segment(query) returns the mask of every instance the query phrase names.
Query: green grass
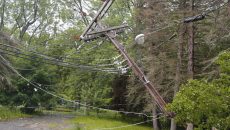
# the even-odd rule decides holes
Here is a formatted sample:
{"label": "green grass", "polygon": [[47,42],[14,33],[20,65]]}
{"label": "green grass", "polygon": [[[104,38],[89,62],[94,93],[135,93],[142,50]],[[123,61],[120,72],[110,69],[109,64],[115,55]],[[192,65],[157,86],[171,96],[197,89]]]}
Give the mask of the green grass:
{"label": "green grass", "polygon": [[15,108],[1,107],[0,108],[0,121],[2,121],[14,119],[19,118],[28,117],[28,115],[21,113],[20,110],[19,110]]}
{"label": "green grass", "polygon": [[[117,127],[126,126],[140,122],[143,122],[143,120],[132,118],[126,117],[119,115],[114,116],[114,115],[109,112],[105,112],[107,113],[100,114],[100,116],[96,116],[96,115],[91,113],[91,116],[78,116],[75,118],[71,120],[71,123],[75,124],[76,128],[73,130],[95,130],[104,128],[108,128]],[[132,126],[115,129],[118,130],[152,130],[152,127],[151,127],[147,125],[135,125],[137,126]]]}

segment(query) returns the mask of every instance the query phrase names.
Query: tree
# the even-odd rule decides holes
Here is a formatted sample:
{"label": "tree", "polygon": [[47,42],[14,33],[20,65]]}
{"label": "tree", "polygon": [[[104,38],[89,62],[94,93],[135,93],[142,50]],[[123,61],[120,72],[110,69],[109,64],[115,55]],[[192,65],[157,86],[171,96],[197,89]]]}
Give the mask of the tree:
{"label": "tree", "polygon": [[230,119],[229,115],[230,111],[229,93],[230,94],[229,88],[230,84],[230,72],[229,68],[230,66],[229,62],[230,56],[230,51],[225,51],[219,55],[219,57],[216,62],[220,67],[221,72],[218,79],[213,79],[212,81],[202,80],[190,80],[188,84],[183,85],[181,90],[176,96],[172,104],[169,105],[169,109],[177,113],[176,119],[180,124],[184,124],[186,122],[192,122],[197,129],[210,129],[215,126],[217,129],[221,129],[226,130],[230,128],[230,124],[229,123]]}
{"label": "tree", "polygon": [[1,11],[1,14],[0,19],[1,17],[0,26],[0,30],[1,32],[4,27],[4,22],[5,14],[6,4],[6,0],[1,0],[1,9],[0,7]]}
{"label": "tree", "polygon": [[4,54],[2,49],[6,49],[7,47],[3,45],[5,44],[13,46],[17,46],[18,44],[19,43],[15,40],[10,38],[10,36],[6,33],[4,33],[0,31],[0,49],[1,47],[0,54],[0,59],[1,57],[0,64],[0,90],[1,100],[1,104],[6,105],[12,104],[11,100],[10,102],[11,97],[15,94],[16,89],[14,84],[12,84],[12,78],[11,78],[13,74],[14,74],[12,70],[8,67],[6,62],[9,62],[10,58],[8,55]]}

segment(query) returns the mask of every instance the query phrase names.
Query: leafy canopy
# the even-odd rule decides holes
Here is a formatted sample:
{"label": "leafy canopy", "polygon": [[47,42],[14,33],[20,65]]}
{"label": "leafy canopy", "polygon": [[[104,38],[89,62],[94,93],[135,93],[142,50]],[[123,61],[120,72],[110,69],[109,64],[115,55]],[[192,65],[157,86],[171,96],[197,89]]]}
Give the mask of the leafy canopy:
{"label": "leafy canopy", "polygon": [[177,114],[176,119],[179,123],[191,122],[199,129],[210,129],[213,127],[215,127],[222,130],[226,130],[230,128],[230,71],[230,51],[226,51],[221,54],[216,62],[220,67],[220,75],[218,79],[214,79],[210,82],[203,80],[190,80],[187,84],[183,85],[180,91],[174,99],[173,103],[168,106],[170,110],[175,112]]}

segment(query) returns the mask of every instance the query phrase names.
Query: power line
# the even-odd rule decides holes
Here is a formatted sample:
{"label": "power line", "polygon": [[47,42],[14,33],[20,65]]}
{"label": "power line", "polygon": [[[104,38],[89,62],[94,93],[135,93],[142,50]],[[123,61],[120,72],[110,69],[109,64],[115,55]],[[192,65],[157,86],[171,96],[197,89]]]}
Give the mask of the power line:
{"label": "power line", "polygon": [[[25,51],[27,51],[33,54],[37,55],[41,57],[47,58],[55,60],[60,60],[54,57],[49,56],[35,51],[28,50],[24,50]],[[16,49],[18,52],[23,51],[23,50],[15,47],[7,44],[0,43],[0,45],[1,45],[11,48]],[[66,57],[66,59],[67,59],[67,58]],[[93,66],[93,65],[92,64],[92,66]],[[95,64],[95,66],[96,66],[96,65]]]}
{"label": "power line", "polygon": [[160,119],[161,118],[166,116],[162,116],[160,117],[156,117],[151,120],[148,120],[146,121],[133,124],[120,126],[116,127],[104,128],[92,129],[95,130],[112,130],[124,128],[135,126],[143,124],[150,122],[154,120]]}
{"label": "power line", "polygon": [[[53,58],[51,59],[47,58],[43,58],[35,56],[33,56],[19,52],[17,52],[10,50],[0,48],[0,50],[2,50],[2,54],[3,53],[11,55],[9,53],[5,53],[8,52],[15,54],[11,56],[14,56],[27,59],[28,60],[36,61],[41,58],[43,60],[51,62],[53,65],[57,65],[70,66],[75,68],[88,69],[99,69],[101,68],[99,68],[92,68],[97,66],[90,66],[78,64],[68,63],[70,62],[65,62],[61,60]],[[112,70],[116,71],[115,69],[111,68],[102,68],[101,69],[108,70]],[[27,56],[27,58],[18,56],[20,55]],[[44,62],[42,63],[46,63],[48,62]],[[5,51],[4,53],[3,51]]]}
{"label": "power line", "polygon": [[28,71],[26,70],[30,71],[33,70],[37,70],[37,68],[14,68],[17,70]]}
{"label": "power line", "polygon": [[[119,72],[115,69],[109,68],[104,69],[106,68],[103,69],[90,67],[90,66],[77,65],[66,62],[61,62],[63,61],[57,60],[44,59],[42,60],[48,61],[50,62],[38,61],[41,63],[49,64],[54,65],[70,68],[81,69],[91,71],[99,71],[109,73],[113,73],[117,74]],[[0,53],[2,53],[13,56],[25,59],[31,61],[36,61],[37,63],[38,59],[37,60],[35,56],[35,58],[31,58],[31,57],[32,56],[20,53],[20,55],[23,55],[28,57],[19,56],[19,53],[13,51],[5,50],[0,48],[1,51],[2,49],[2,52]],[[29,56],[30,58],[28,58]],[[4,51],[6,52],[3,52]]]}
{"label": "power line", "polygon": [[198,15],[186,18],[182,21],[185,23],[187,23],[199,21],[205,19],[207,15],[215,11],[220,9],[228,4],[228,2],[226,2],[221,5],[213,9],[211,9]]}
{"label": "power line", "polygon": [[[31,53],[41,57],[45,57],[43,58],[53,60],[60,61],[61,61],[61,60],[54,57],[51,57],[47,55],[35,52],[28,51],[28,52],[32,52]],[[17,54],[18,52],[20,55],[22,50],[10,45],[6,44],[4,44],[0,43],[0,45],[2,45],[7,47],[12,48],[17,50]],[[79,63],[78,65],[80,65]]]}
{"label": "power line", "polygon": [[[59,64],[60,62],[66,64],[70,65],[74,65],[76,68],[76,65],[81,68],[85,68],[83,67],[94,69],[101,71],[111,72],[114,71],[117,73],[119,70],[121,73],[122,74],[126,73],[129,68],[130,67],[123,66],[122,64],[127,61],[126,60],[120,61],[116,60],[121,57],[120,56],[114,57],[114,63],[110,64],[101,64],[91,65],[93,64],[87,65],[75,64],[67,62],[65,62],[59,59],[53,58],[55,57],[50,57],[46,55],[34,53],[32,53],[41,57],[43,57],[44,60],[49,60],[47,61],[55,62],[57,65],[57,61]],[[11,51],[9,52],[16,53],[17,55],[19,54],[27,56],[31,58],[31,57],[32,56],[21,53],[21,49],[16,48],[16,47],[5,44],[0,43],[0,45],[1,45],[12,48],[17,50],[17,52]],[[113,66],[117,68],[99,68],[102,67],[110,67],[108,66]],[[4,51],[8,51],[10,50],[6,50]],[[37,58],[39,57],[34,57]],[[4,50],[3,48],[2,50]]]}
{"label": "power line", "polygon": [[145,34],[147,36],[158,32],[169,28],[177,25],[181,23],[187,23],[199,21],[205,19],[207,15],[222,8],[228,4],[228,2],[224,2],[223,4],[213,9],[209,10],[207,9],[209,8],[205,9],[209,11],[207,11],[202,13],[201,14],[189,17],[176,20],[174,20],[178,22],[177,23],[173,23],[161,28],[159,28],[155,30]]}
{"label": "power line", "polygon": [[[125,62],[125,60],[124,60],[120,62],[116,60],[121,57],[119,56],[113,58],[114,62],[115,63],[107,64],[93,64],[85,65],[77,64],[79,66],[96,67],[106,67],[120,65],[120,64]],[[47,60],[51,60],[57,62],[61,62],[70,64],[74,64],[72,63],[62,61],[66,59],[59,60],[61,59],[56,59],[56,58],[45,55],[40,53],[34,52],[32,52],[34,54],[44,58]],[[18,54],[22,54],[21,52],[22,50],[10,45],[6,44],[4,44],[0,43],[0,45],[1,45],[11,48],[16,49]],[[111,70],[114,68],[104,68],[104,70]],[[32,56],[27,55],[30,57]],[[30,52],[32,51],[28,51]],[[123,66],[122,68],[124,68]]]}
{"label": "power line", "polygon": [[[88,59],[89,60],[104,61],[109,61],[114,59],[115,58],[105,59],[97,59],[89,57],[85,58],[87,57],[81,58],[69,58],[65,56],[64,57],[66,59],[75,60],[79,61]],[[23,45],[21,46],[25,48],[26,49],[30,49],[26,51],[29,51],[35,53],[37,53],[41,55],[46,55],[40,52],[38,52],[33,49],[28,48],[28,46],[21,44],[19,45]],[[89,49],[88,48],[88,52],[89,52],[101,45],[102,44],[97,44],[99,45],[96,45],[93,47]],[[56,55],[56,57],[63,57],[63,56]],[[75,53],[80,53],[80,51],[79,51]]]}
{"label": "power line", "polygon": [[44,89],[40,87],[34,83],[32,82],[28,79],[23,76],[12,66],[11,65],[6,59],[5,61],[5,58],[0,55],[0,58],[3,59],[3,60],[5,64],[6,65],[15,73],[24,80],[36,88],[52,96],[65,101],[68,102],[75,104],[77,104],[81,105],[85,107],[88,107],[93,109],[97,109],[101,110],[114,112],[127,114],[142,115],[148,117],[154,117],[158,116],[158,115],[162,115],[162,113],[159,113],[159,114],[155,116],[148,116],[147,114],[143,113],[132,112],[122,111],[107,109],[93,106],[84,104],[71,100],[64,98],[55,94]]}
{"label": "power line", "polygon": [[[124,128],[135,126],[147,123],[152,121],[153,120],[148,120],[146,121],[133,124],[120,126],[116,127],[104,128],[92,129],[95,130],[112,130]],[[160,118],[156,118],[154,119],[158,119]]]}

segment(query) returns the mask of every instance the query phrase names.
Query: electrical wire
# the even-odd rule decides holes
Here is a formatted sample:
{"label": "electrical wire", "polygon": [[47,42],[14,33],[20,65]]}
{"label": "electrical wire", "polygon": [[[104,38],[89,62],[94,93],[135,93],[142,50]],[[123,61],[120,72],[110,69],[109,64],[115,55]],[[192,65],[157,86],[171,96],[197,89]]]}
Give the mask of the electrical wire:
{"label": "electrical wire", "polygon": [[135,126],[143,124],[150,122],[154,120],[160,119],[161,118],[166,116],[160,116],[162,117],[158,117],[151,119],[153,120],[148,120],[146,121],[133,124],[120,126],[116,127],[104,128],[92,129],[95,130],[112,130],[124,128]]}
{"label": "electrical wire", "polygon": [[[37,88],[35,84],[31,83],[28,79],[25,78],[19,73],[15,70],[15,74],[16,73],[21,77],[31,84]],[[153,32],[151,32],[151,34],[159,31],[164,30],[168,28],[173,26],[174,25],[169,25],[165,27],[164,27]],[[55,97],[57,97],[63,99],[63,98],[53,94],[45,90],[41,88],[38,89],[41,89],[39,90],[46,91],[46,93],[47,93]],[[205,13],[206,16],[207,14],[212,12],[216,10],[217,9],[213,10],[211,12],[211,10]],[[115,129],[122,128],[124,127],[119,127],[115,128],[109,128],[111,129]],[[71,102],[69,101],[76,103],[76,102],[69,100],[65,99],[65,100]],[[90,106],[93,108],[98,108],[96,107]],[[9,65],[9,64],[7,65],[11,67],[10,68],[14,69]],[[87,104],[86,107],[89,107]],[[104,128],[100,129],[102,130]],[[150,34],[149,32],[148,35]],[[221,7],[223,7],[222,5]],[[204,15],[203,13],[202,15]],[[195,17],[194,19],[196,19]],[[82,105],[84,105],[83,103]],[[104,108],[103,110],[105,110]],[[113,109],[112,111],[114,111]]]}
{"label": "electrical wire", "polygon": [[114,112],[127,114],[142,115],[144,116],[153,118],[159,115],[161,115],[163,114],[161,113],[158,114],[158,115],[154,116],[148,116],[147,114],[143,113],[132,112],[122,111],[107,109],[93,106],[84,104],[71,100],[64,98],[55,94],[44,89],[32,82],[28,79],[23,76],[6,60],[5,60],[4,56],[3,58],[1,54],[0,57],[3,61],[4,61],[5,65],[9,67],[11,70],[21,78],[36,88],[52,96],[65,101],[70,103],[82,105],[82,106],[90,108],[95,109],[101,110]]}
{"label": "electrical wire", "polygon": [[[77,61],[89,59],[90,61],[90,59],[96,61],[94,60],[98,61],[96,60],[101,61],[109,61],[113,59],[114,58],[106,59],[97,59],[89,57],[85,58],[87,57],[81,58],[71,58],[65,57],[65,59],[79,60]],[[42,55],[46,55],[44,54],[43,54],[40,52],[35,51],[34,49],[28,48],[28,46],[21,44],[20,45],[26,49],[30,49],[28,51],[35,53],[41,54]],[[91,52],[93,50],[101,45],[103,43],[100,43],[86,50],[87,53]],[[62,57],[60,55],[56,55],[56,57]],[[81,46],[84,46],[82,45],[86,43],[83,43],[83,44],[79,46],[81,49]],[[81,51],[80,50],[75,53],[80,53]],[[55,57],[54,54],[53,57]]]}
{"label": "electrical wire", "polygon": [[[47,64],[60,66],[70,68],[81,69],[89,71],[97,71],[109,73],[118,74],[118,71],[116,69],[108,68],[101,69],[99,68],[95,68],[88,66],[81,66],[73,64],[67,62],[63,62],[59,60],[55,60],[44,59],[42,59],[46,61],[40,61],[38,62]],[[31,58],[31,57],[32,56],[20,53],[20,55],[23,55],[28,57],[19,56],[19,53],[17,52],[6,50],[0,48],[1,52],[2,53],[13,56],[25,59],[31,61],[36,61],[37,63],[38,59],[37,60],[35,56],[35,58]],[[47,61],[49,62],[44,62]],[[28,58],[29,56],[30,58]]]}
{"label": "electrical wire", "polygon": [[[85,69],[83,68],[88,69],[99,69],[101,68],[92,68],[96,66],[90,66],[78,64],[68,63],[70,62],[65,62],[61,60],[53,58],[51,59],[45,57],[45,58],[38,57],[36,56],[32,56],[21,52],[17,52],[10,50],[0,48],[0,50],[4,51],[6,51],[1,53],[9,54],[5,52],[9,52],[15,54],[15,56],[16,56],[20,57],[20,56],[18,55],[23,55],[28,57],[30,57],[25,59],[29,60],[36,61],[41,58],[43,60],[51,62],[55,65],[60,65],[60,62],[62,66],[63,65],[71,66],[76,68]],[[103,68],[101,69],[107,70],[112,70],[116,71],[116,69],[112,68]],[[23,57],[21,57],[21,58],[25,58]],[[42,62],[45,63],[47,62]]]}
{"label": "electrical wire", "polygon": [[[147,123],[152,121],[153,120],[148,120],[146,121],[133,124],[120,126],[116,127],[104,128],[92,129],[95,130],[112,130],[124,128],[135,126]],[[156,118],[154,119],[159,119],[157,118]]]}
{"label": "electrical wire", "polygon": [[[43,54],[36,53],[32,53],[41,57],[45,57],[43,58],[53,60],[59,61],[60,61],[60,60],[53,57],[48,56]],[[6,46],[7,47],[12,48],[17,50],[17,53],[22,53],[20,52],[24,50],[22,50],[10,45],[0,43],[0,45]],[[98,66],[96,65],[87,65],[90,66]],[[101,64],[105,66],[106,66],[106,65],[106,64]],[[108,66],[111,66],[111,64],[110,64],[107,65]],[[78,65],[80,65],[79,63]],[[29,50],[29,52],[30,52],[30,51]]]}
{"label": "electrical wire", "polygon": [[[103,69],[97,68],[93,68],[89,66],[77,66],[74,64],[69,63],[65,62],[58,61],[54,61],[48,62],[40,61],[38,62],[47,64],[60,66],[70,68],[75,68],[79,69],[80,68],[82,69],[82,67],[86,67],[88,68],[83,68],[85,70],[92,71],[96,71],[109,73],[114,74],[119,74],[119,71],[121,71],[121,75],[122,74],[126,73],[129,68],[130,67],[123,66],[119,66],[117,69],[113,68],[101,68]],[[0,48],[1,51],[0,52],[5,54],[17,57],[31,61],[33,61],[37,62],[38,60],[38,58],[37,60],[35,56],[35,58],[31,58],[31,57],[32,56],[20,53],[20,55],[19,54],[18,52],[14,52],[9,50],[5,50]],[[21,55],[27,56],[28,57],[19,56]],[[43,60],[49,61],[51,60],[44,59]],[[116,65],[116,63],[113,64]],[[3,51],[8,51],[6,52]],[[29,56],[30,58],[28,58]]]}
{"label": "electrical wire", "polygon": [[189,18],[184,18],[176,20],[174,20],[178,22],[174,23],[173,23],[161,28],[155,30],[145,34],[147,36],[158,32],[169,28],[172,27],[176,26],[182,23],[188,23],[198,21],[204,19],[205,17],[206,16],[211,13],[220,9],[226,6],[227,4],[228,6],[228,2],[224,2],[223,4],[219,6],[214,9],[208,10],[210,7],[206,9],[207,11],[195,16],[187,17]]}
{"label": "electrical wire", "polygon": [[[116,72],[117,74],[119,70],[121,73],[122,74],[126,73],[127,71],[130,67],[128,67],[121,65],[127,60],[124,60],[120,62],[117,60],[115,61],[113,62],[115,63],[109,64],[98,64],[94,65],[90,64],[91,65],[85,65],[77,64],[77,66],[81,67],[79,68],[86,67],[88,68],[91,67],[91,69],[96,69],[100,71],[104,71],[109,72],[115,71],[112,73]],[[71,63],[67,62],[65,62],[61,60],[51,57],[50,57],[46,55],[42,55],[35,53],[33,53],[40,56],[44,58],[43,59],[53,62],[57,63],[57,62],[61,63],[59,62],[70,65],[74,65],[76,68],[76,64]],[[20,51],[22,50],[17,48],[16,47],[5,44],[1,44],[0,42],[0,45],[3,45],[17,50],[17,52],[11,51],[9,51],[17,54],[22,54]],[[101,67],[110,67],[108,66],[112,66],[116,67],[117,65],[117,69],[113,68],[100,68]],[[115,56],[114,60],[119,58],[120,56],[116,57]],[[30,57],[32,56],[28,55],[24,54],[26,56]],[[6,50],[4,51],[8,51],[10,50]],[[40,57],[36,57],[34,58],[38,58]],[[2,50],[4,50],[3,48]],[[99,68],[97,68],[98,66]]]}
{"label": "electrical wire", "polygon": [[[26,50],[27,51],[37,55],[42,56],[42,57],[51,57],[45,54],[33,50]],[[65,59],[76,60],[80,61],[80,60],[86,60],[86,58],[80,59],[80,58],[68,58],[68,57],[65,57]],[[9,45],[6,46],[14,47]],[[56,57],[60,57],[60,56],[56,56]],[[53,56],[51,58],[55,57]],[[14,48],[16,48],[15,46]],[[5,44],[6,45],[6,44]],[[18,49],[18,48],[17,48]],[[93,58],[92,58],[93,59]]]}
{"label": "electrical wire", "polygon": [[[114,61],[120,57],[119,55],[118,57],[114,57],[114,59],[113,57],[114,63],[111,64],[93,64],[85,65],[77,64],[78,66],[82,66],[97,67],[107,67],[116,65],[116,63],[115,62],[118,62],[116,61]],[[64,59],[60,60],[53,57],[47,56],[47,55],[35,52],[28,51],[34,54],[44,58],[47,59],[51,60],[54,61],[52,60],[64,62],[63,60],[66,60]],[[22,53],[19,51],[24,51],[13,46],[6,44],[0,43],[0,45],[1,45],[11,48],[16,49],[18,53]],[[73,63],[65,62],[66,63],[72,64]],[[108,69],[112,69],[114,68],[110,68]]]}
{"label": "electrical wire", "polygon": [[30,71],[33,70],[37,70],[37,68],[29,68],[31,69],[27,68],[14,68],[17,70],[28,71],[26,70]]}

